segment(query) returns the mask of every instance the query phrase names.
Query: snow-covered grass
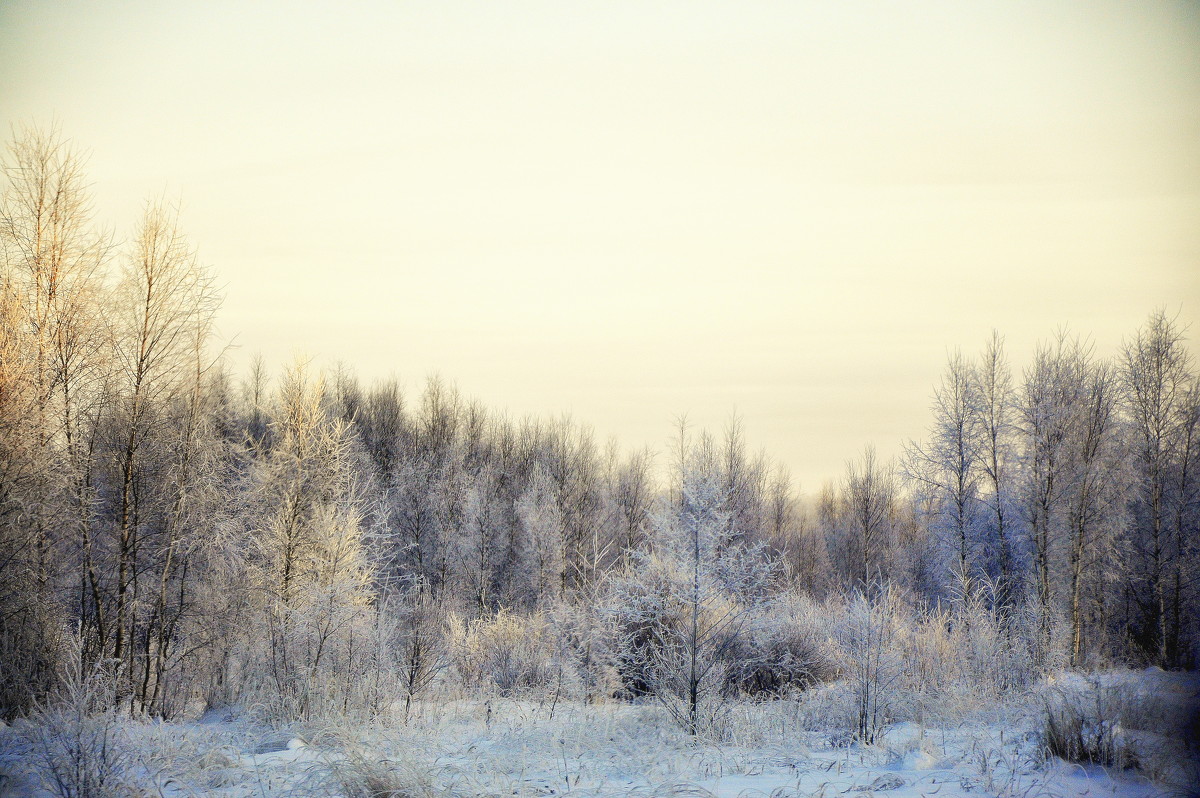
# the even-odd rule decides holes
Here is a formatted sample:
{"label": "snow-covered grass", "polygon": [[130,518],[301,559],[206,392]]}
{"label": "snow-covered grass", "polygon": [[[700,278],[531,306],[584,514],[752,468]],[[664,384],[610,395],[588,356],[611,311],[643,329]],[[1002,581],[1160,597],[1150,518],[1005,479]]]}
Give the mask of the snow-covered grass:
{"label": "snow-covered grass", "polygon": [[1067,674],[1042,687],[1040,694],[1044,712],[1043,740],[1048,752],[1068,761],[1137,771],[1158,782],[1193,786],[1194,791],[1200,791],[1200,764],[1197,760],[1200,728],[1200,676],[1165,673],[1153,668],[1140,672],[1111,672],[1087,675]]}
{"label": "snow-covered grass", "polygon": [[[780,701],[727,704],[720,722],[707,737],[692,740],[655,704],[555,702],[500,697],[419,702],[408,719],[368,724],[332,721],[276,728],[254,722],[251,713],[214,713],[188,724],[122,720],[107,732],[121,744],[122,767],[109,776],[103,795],[222,796],[241,798],[294,795],[357,798],[384,796],[768,796],[775,798],[888,793],[897,797],[987,795],[1017,798],[1111,795],[1125,797],[1195,794],[1197,753],[1192,735],[1200,680],[1194,675],[1147,671],[1059,677],[1004,705],[980,707],[966,719],[894,723],[871,745],[860,745],[845,733],[845,712],[834,711],[846,694],[835,685]],[[1052,753],[1046,734],[1048,710],[1077,711],[1091,723],[1094,706],[1137,752],[1126,770],[1090,762],[1067,762]],[[5,795],[61,795],[47,774],[48,761],[38,746],[49,731],[25,720],[0,730],[0,791]],[[72,734],[68,717],[53,735]]]}

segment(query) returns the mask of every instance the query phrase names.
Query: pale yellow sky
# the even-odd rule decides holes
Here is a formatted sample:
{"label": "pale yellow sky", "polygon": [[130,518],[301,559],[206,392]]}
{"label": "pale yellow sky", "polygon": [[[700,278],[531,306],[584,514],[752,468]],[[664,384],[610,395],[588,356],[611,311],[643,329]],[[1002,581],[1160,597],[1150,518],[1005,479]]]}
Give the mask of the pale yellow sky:
{"label": "pale yellow sky", "polygon": [[568,413],[627,445],[664,448],[676,413],[718,429],[736,408],[752,442],[788,465],[806,491],[833,476],[869,441],[889,456],[927,425],[930,394],[949,349],[978,350],[994,326],[1006,334],[1016,367],[1061,324],[1092,335],[1100,352],[1109,353],[1159,305],[1180,313],[1195,351],[1200,322],[1200,5],[1194,3],[1056,2],[829,3],[583,2],[501,3],[0,2],[0,126],[57,119],[66,135],[89,151],[99,219],[126,236],[148,194],[182,195],[185,226],[228,290],[220,327],[238,343],[237,360],[259,351],[276,367],[299,352],[351,363],[368,379],[395,373],[413,394],[430,371],[511,415]]}

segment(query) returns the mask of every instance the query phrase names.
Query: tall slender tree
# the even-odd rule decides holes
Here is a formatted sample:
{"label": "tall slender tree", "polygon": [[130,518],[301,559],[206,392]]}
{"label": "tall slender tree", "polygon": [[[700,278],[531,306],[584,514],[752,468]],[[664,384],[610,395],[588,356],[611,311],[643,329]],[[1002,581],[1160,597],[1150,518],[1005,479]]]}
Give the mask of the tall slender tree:
{"label": "tall slender tree", "polygon": [[1140,609],[1141,642],[1162,665],[1177,664],[1181,653],[1178,641],[1182,621],[1172,599],[1173,583],[1183,584],[1181,541],[1171,531],[1169,501],[1172,466],[1183,456],[1181,420],[1187,416],[1180,411],[1188,394],[1192,358],[1184,346],[1183,333],[1176,322],[1159,309],[1123,348],[1121,362],[1126,407],[1133,429],[1135,453],[1136,481],[1133,509],[1138,577],[1133,593]]}
{"label": "tall slender tree", "polygon": [[1008,612],[1015,602],[1018,583],[1015,519],[1012,504],[1014,500],[1015,450],[1014,435],[1016,431],[1015,398],[1003,338],[994,330],[975,370],[975,386],[974,395],[978,408],[978,431],[980,438],[977,454],[982,474],[982,499],[987,508],[987,539],[994,558],[997,581],[996,600],[1003,611]]}
{"label": "tall slender tree", "polygon": [[906,449],[905,470],[909,478],[931,492],[937,511],[936,529],[943,535],[952,553],[950,572],[956,584],[955,593],[967,602],[972,599],[978,574],[976,525],[980,502],[978,481],[981,447],[979,403],[977,398],[975,368],[958,351],[949,358],[941,383],[934,391],[933,422],[927,443],[910,442]]}

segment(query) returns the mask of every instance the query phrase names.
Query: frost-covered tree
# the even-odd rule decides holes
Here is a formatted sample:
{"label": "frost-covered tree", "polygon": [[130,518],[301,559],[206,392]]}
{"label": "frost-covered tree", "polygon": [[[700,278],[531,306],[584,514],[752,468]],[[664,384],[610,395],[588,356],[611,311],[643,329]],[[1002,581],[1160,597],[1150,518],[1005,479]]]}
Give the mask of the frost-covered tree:
{"label": "frost-covered tree", "polygon": [[934,391],[933,420],[927,443],[910,442],[906,448],[905,471],[909,479],[921,485],[921,489],[930,493],[936,513],[934,527],[951,553],[950,575],[956,584],[953,593],[965,599],[970,598],[979,570],[977,523],[980,510],[979,469],[981,450],[981,424],[974,366],[956,351],[949,359],[941,383]]}
{"label": "frost-covered tree", "polygon": [[1133,536],[1136,578],[1131,590],[1139,608],[1138,630],[1141,643],[1163,665],[1179,664],[1182,602],[1174,597],[1183,595],[1185,558],[1187,550],[1184,525],[1171,524],[1172,472],[1187,473],[1176,465],[1190,459],[1190,447],[1185,446],[1188,428],[1180,423],[1188,418],[1185,408],[1192,375],[1192,357],[1185,347],[1183,333],[1178,324],[1159,309],[1123,348],[1120,365],[1126,410],[1133,430],[1135,481],[1132,509],[1135,532]]}
{"label": "frost-covered tree", "polygon": [[1186,394],[1179,407],[1177,456],[1174,463],[1170,508],[1174,536],[1177,542],[1180,560],[1171,591],[1173,615],[1179,627],[1176,633],[1181,659],[1194,665],[1200,661],[1200,376],[1193,374]]}
{"label": "frost-covered tree", "polygon": [[23,705],[47,684],[55,666],[51,640],[67,609],[62,582],[78,584],[73,573],[77,547],[87,548],[92,494],[89,476],[108,366],[102,282],[110,248],[107,236],[93,230],[90,196],[83,171],[83,159],[55,129],[20,128],[2,160],[3,192],[0,196],[0,289],[3,293],[3,404],[0,408],[6,452],[0,456],[0,520],[6,551],[0,571],[2,581],[19,574],[29,582],[0,594],[2,637],[22,650],[4,658],[0,677],[20,695],[11,706]]}
{"label": "frost-covered tree", "polygon": [[1030,545],[1033,558],[1033,604],[1036,650],[1043,663],[1056,652],[1055,628],[1061,621],[1061,580],[1066,542],[1066,503],[1072,492],[1074,443],[1079,416],[1078,407],[1083,398],[1086,358],[1081,344],[1064,333],[1059,334],[1053,343],[1040,345],[1033,363],[1026,371],[1020,410],[1021,431],[1024,456],[1023,504],[1030,533]]}
{"label": "frost-covered tree", "polygon": [[[176,212],[160,203],[148,203],[116,291],[118,302],[114,322],[115,360],[113,430],[116,440],[112,460],[115,485],[113,547],[115,578],[111,623],[105,623],[98,608],[97,621],[101,651],[127,664],[127,674],[142,677],[143,693],[150,683],[145,672],[150,639],[161,634],[161,618],[163,582],[177,561],[180,514],[187,499],[203,375],[208,365],[206,347],[220,298],[213,282],[180,229]],[[151,619],[141,617],[138,598],[158,592]],[[174,463],[164,459],[168,438],[182,448]],[[183,482],[172,487],[168,471]],[[181,410],[183,415],[172,414],[171,407]]]}
{"label": "frost-covered tree", "polygon": [[37,692],[45,688],[45,681],[34,677],[53,662],[53,650],[34,641],[45,640],[56,619],[39,608],[32,575],[38,573],[39,549],[37,524],[27,524],[26,506],[44,489],[34,421],[37,415],[36,384],[32,359],[21,332],[23,311],[11,283],[6,279],[0,283],[0,553],[0,703],[15,710],[29,706]]}
{"label": "frost-covered tree", "polygon": [[788,572],[794,584],[813,594],[819,593],[828,568],[827,552],[818,527],[810,522],[808,509],[796,494],[786,469],[777,468],[767,490],[766,503],[768,534],[771,548]]}
{"label": "frost-covered tree", "polygon": [[415,700],[423,695],[447,664],[446,639],[446,616],[444,603],[421,582],[404,587],[389,602],[381,607],[381,613],[391,618],[394,625],[391,636],[385,641],[399,675],[398,681],[404,698],[404,717],[407,722]]}
{"label": "frost-covered tree", "polygon": [[1002,337],[994,330],[974,372],[975,380],[974,398],[977,404],[979,444],[977,450],[980,471],[982,501],[986,508],[982,521],[986,532],[984,537],[990,560],[995,566],[988,570],[996,576],[996,601],[1005,612],[1013,607],[1018,587],[1018,541],[1015,502],[1016,451],[1015,447],[1016,421],[1015,395]]}
{"label": "frost-covered tree", "polygon": [[767,466],[763,456],[751,459],[746,452],[745,434],[741,418],[734,415],[727,424],[720,455],[720,464],[727,500],[728,522],[732,536],[747,537],[754,542],[765,542],[769,532],[766,504],[767,486]]}
{"label": "frost-covered tree", "polygon": [[891,569],[887,558],[894,544],[894,526],[896,507],[896,486],[892,464],[878,464],[874,447],[868,445],[859,461],[848,461],[844,480],[842,509],[851,577],[864,587],[890,575]]}
{"label": "frost-covered tree", "polygon": [[344,694],[352,688],[355,630],[370,600],[371,569],[365,555],[355,459],[344,422],[329,417],[322,406],[322,381],[309,376],[306,365],[299,364],[282,375],[273,421],[273,448],[256,467],[254,481],[259,514],[250,533],[254,556],[252,578],[268,635],[267,666],[281,713],[307,717],[332,695]]}
{"label": "frost-covered tree", "polygon": [[846,653],[846,668],[849,684],[854,700],[854,731],[856,739],[868,744],[874,743],[891,719],[891,714],[896,698],[894,689],[902,675],[899,652],[895,642],[902,632],[903,623],[899,602],[893,589],[888,584],[878,583],[855,591],[836,627],[839,639]]}
{"label": "frost-covered tree", "polygon": [[555,483],[548,470],[539,464],[534,469],[527,486],[517,502],[516,509],[521,531],[518,547],[518,566],[526,586],[525,602],[528,607],[556,603],[564,597],[567,583],[565,521],[557,496]]}
{"label": "frost-covered tree", "polygon": [[1071,633],[1070,664],[1074,667],[1081,665],[1084,657],[1085,633],[1091,631],[1102,635],[1105,624],[1108,592],[1118,583],[1119,573],[1115,548],[1123,522],[1126,479],[1124,452],[1117,415],[1118,386],[1114,370],[1104,363],[1085,363],[1085,381],[1083,399],[1075,408],[1076,420],[1071,450],[1071,492],[1067,499],[1067,512],[1069,544],[1067,581],[1068,615]]}
{"label": "frost-covered tree", "polygon": [[500,564],[501,545],[496,536],[504,513],[499,475],[494,464],[488,462],[471,478],[465,499],[463,521],[452,541],[451,571],[458,590],[477,615],[483,615],[494,608],[497,571]]}
{"label": "frost-covered tree", "polygon": [[626,683],[653,693],[683,729],[694,736],[710,726],[719,712],[722,687],[727,683],[723,657],[733,644],[752,606],[764,598],[771,576],[762,545],[747,549],[730,525],[728,484],[721,472],[710,441],[703,437],[688,453],[681,466],[679,503],[662,504],[656,517],[654,543],[628,577],[618,583],[618,603],[624,639],[624,667]]}
{"label": "frost-covered tree", "polygon": [[633,454],[617,472],[610,475],[610,493],[616,505],[618,529],[616,543],[619,554],[619,566],[626,570],[631,562],[632,554],[643,546],[650,530],[650,515],[653,499],[653,486],[650,470],[653,455],[647,448]]}
{"label": "frost-covered tree", "polygon": [[549,424],[542,442],[541,463],[554,483],[554,495],[561,513],[563,528],[564,590],[587,592],[595,585],[612,560],[612,542],[615,532],[615,505],[603,495],[604,483],[602,465],[589,429],[576,424],[568,417],[562,417]]}

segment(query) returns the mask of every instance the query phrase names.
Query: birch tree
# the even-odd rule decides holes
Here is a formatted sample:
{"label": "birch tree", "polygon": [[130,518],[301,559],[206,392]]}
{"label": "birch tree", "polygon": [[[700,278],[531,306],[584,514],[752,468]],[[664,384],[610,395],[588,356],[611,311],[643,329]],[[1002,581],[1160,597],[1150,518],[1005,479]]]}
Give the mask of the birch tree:
{"label": "birch tree", "polygon": [[980,457],[980,419],[975,388],[976,377],[973,366],[956,351],[949,359],[940,385],[935,389],[933,409],[934,418],[927,443],[910,442],[906,449],[905,468],[908,477],[930,491],[936,502],[938,522],[935,528],[941,532],[952,553],[951,577],[957,584],[956,593],[965,601],[970,602],[978,574],[975,530],[979,506],[978,468]]}
{"label": "birch tree", "polygon": [[[179,226],[177,212],[161,202],[150,202],[136,231],[117,291],[117,308],[114,328],[117,407],[113,410],[119,442],[113,454],[116,475],[114,608],[111,626],[100,631],[102,651],[111,632],[111,657],[128,665],[128,674],[137,671],[133,646],[136,606],[143,587],[141,580],[146,567],[145,537],[153,531],[142,512],[153,500],[162,483],[143,471],[144,462],[154,453],[148,446],[170,421],[167,408],[185,392],[204,356],[203,351],[220,300],[209,272],[203,268]],[[169,559],[173,552],[173,542],[165,545]]]}
{"label": "birch tree", "polygon": [[1012,607],[1018,587],[1014,511],[1012,505],[1014,501],[1015,454],[1014,435],[1016,431],[1015,400],[1010,370],[1005,353],[1003,338],[994,330],[975,371],[975,399],[977,403],[979,444],[977,454],[981,470],[982,496],[988,518],[988,539],[995,558],[997,577],[996,601],[1002,610],[1007,611]]}
{"label": "birch tree", "polygon": [[[1077,417],[1071,455],[1071,490],[1066,502],[1069,543],[1067,586],[1069,623],[1071,632],[1070,665],[1076,668],[1083,663],[1087,627],[1103,628],[1104,589],[1116,585],[1114,546],[1124,517],[1125,474],[1116,410],[1118,392],[1114,370],[1105,363],[1087,363],[1085,367],[1085,392],[1075,410]],[[1098,616],[1089,623],[1087,607],[1090,603]]]}
{"label": "birch tree", "polygon": [[1169,502],[1172,467],[1185,453],[1181,443],[1186,437],[1179,423],[1186,415],[1180,411],[1187,394],[1193,359],[1184,347],[1183,332],[1162,310],[1156,312],[1122,349],[1121,365],[1126,409],[1133,425],[1136,477],[1133,511],[1138,580],[1132,590],[1139,607],[1142,640],[1161,665],[1177,664],[1180,653],[1179,641],[1182,619],[1172,596],[1182,593],[1183,567],[1180,532],[1172,529]]}
{"label": "birch tree", "polygon": [[1083,399],[1084,357],[1080,343],[1063,332],[1052,343],[1039,346],[1034,362],[1026,371],[1021,410],[1025,474],[1023,501],[1030,533],[1033,563],[1035,634],[1036,649],[1044,664],[1056,652],[1055,627],[1060,620],[1061,592],[1058,576],[1063,570],[1064,547],[1067,539],[1066,503],[1072,491],[1072,449],[1078,421],[1077,405]]}
{"label": "birch tree", "polygon": [[25,662],[33,669],[16,678],[31,689],[19,691],[30,698],[53,670],[51,645],[65,607],[60,583],[79,549],[90,552],[89,523],[93,504],[90,477],[100,401],[104,394],[106,336],[99,287],[110,249],[108,237],[92,228],[91,200],[84,180],[83,159],[56,129],[21,128],[1,164],[5,184],[0,203],[0,288],[4,293],[4,388],[5,444],[11,446],[5,458],[0,497],[8,511],[5,532],[12,556],[0,565],[0,572],[28,574],[27,586],[3,597],[8,605],[3,615],[5,639],[26,641],[26,656],[5,661],[7,666],[21,668]]}
{"label": "birch tree", "polygon": [[847,532],[853,566],[852,578],[857,579],[863,590],[882,579],[888,572],[886,556],[893,543],[896,490],[893,466],[878,463],[874,446],[868,446],[859,460],[847,462],[843,488]]}

